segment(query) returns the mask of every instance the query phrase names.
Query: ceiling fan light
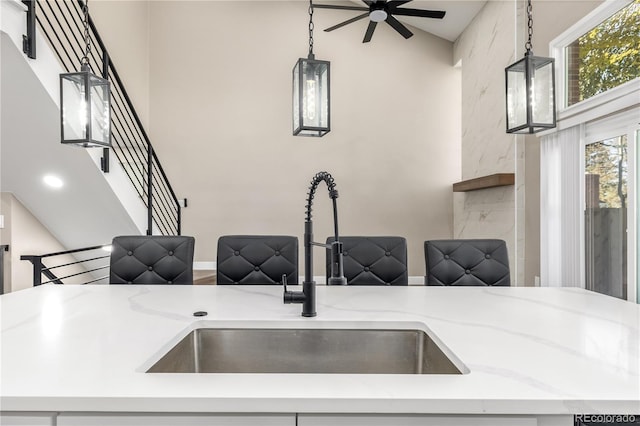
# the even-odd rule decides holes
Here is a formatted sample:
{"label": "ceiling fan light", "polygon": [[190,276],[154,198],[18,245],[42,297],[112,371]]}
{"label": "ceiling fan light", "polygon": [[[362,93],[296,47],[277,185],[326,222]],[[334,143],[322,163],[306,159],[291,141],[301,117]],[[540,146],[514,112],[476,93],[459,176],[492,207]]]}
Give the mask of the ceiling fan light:
{"label": "ceiling fan light", "polygon": [[388,15],[386,11],[382,10],[374,10],[370,12],[369,17],[371,21],[376,22],[381,22],[386,20]]}

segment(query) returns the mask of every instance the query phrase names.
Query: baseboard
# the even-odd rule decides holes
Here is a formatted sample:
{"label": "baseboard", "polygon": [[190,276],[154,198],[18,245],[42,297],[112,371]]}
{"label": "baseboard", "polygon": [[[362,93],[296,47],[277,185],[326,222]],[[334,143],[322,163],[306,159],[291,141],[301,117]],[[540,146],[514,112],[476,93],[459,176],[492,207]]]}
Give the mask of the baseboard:
{"label": "baseboard", "polygon": [[196,270],[211,270],[215,271],[216,269],[216,262],[214,261],[195,261],[197,262],[193,262],[193,269]]}

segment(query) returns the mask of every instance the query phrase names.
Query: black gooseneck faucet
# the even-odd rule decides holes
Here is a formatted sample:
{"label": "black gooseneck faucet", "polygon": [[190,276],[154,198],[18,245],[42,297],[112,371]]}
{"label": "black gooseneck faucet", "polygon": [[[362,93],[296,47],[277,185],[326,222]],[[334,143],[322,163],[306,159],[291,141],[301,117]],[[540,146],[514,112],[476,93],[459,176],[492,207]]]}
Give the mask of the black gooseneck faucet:
{"label": "black gooseneck faucet", "polygon": [[[331,276],[327,280],[328,285],[347,285],[343,270],[343,253],[342,244],[339,240],[337,210],[337,204],[338,192],[335,188],[336,184],[332,176],[328,173],[323,171],[316,174],[310,184],[306,207],[304,239],[304,257],[305,275],[302,292],[298,291],[288,291],[286,285],[286,275],[283,276],[284,294],[284,303],[302,303],[302,317],[316,317],[315,282],[313,278],[313,261],[312,246],[319,246],[331,249]],[[313,226],[311,210],[316,189],[323,180],[326,184],[333,203],[334,241],[330,245],[319,243],[313,241]]]}

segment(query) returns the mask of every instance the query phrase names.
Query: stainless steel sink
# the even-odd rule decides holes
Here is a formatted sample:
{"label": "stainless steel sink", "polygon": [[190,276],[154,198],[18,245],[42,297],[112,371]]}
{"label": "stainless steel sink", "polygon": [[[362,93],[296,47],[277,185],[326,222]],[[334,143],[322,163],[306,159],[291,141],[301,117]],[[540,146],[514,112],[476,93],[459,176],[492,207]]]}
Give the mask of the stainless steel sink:
{"label": "stainless steel sink", "polygon": [[427,333],[421,330],[387,329],[291,329],[269,328],[201,328],[190,332],[150,368],[146,373],[281,373],[366,374],[462,374],[461,370],[449,359]]}

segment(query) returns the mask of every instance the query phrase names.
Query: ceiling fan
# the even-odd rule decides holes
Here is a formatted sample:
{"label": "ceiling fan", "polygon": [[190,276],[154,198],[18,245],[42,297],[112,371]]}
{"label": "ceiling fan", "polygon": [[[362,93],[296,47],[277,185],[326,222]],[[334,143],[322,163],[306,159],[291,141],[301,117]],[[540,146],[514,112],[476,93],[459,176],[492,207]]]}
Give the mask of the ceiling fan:
{"label": "ceiling fan", "polygon": [[348,10],[365,11],[365,13],[340,23],[323,31],[329,32],[367,17],[370,19],[363,41],[364,44],[370,41],[378,22],[386,22],[406,39],[410,38],[413,34],[408,28],[396,19],[393,15],[423,17],[427,18],[442,19],[446,13],[445,11],[439,11],[405,8],[399,7],[413,0],[362,0],[368,7],[316,4],[312,7],[318,8]]}

